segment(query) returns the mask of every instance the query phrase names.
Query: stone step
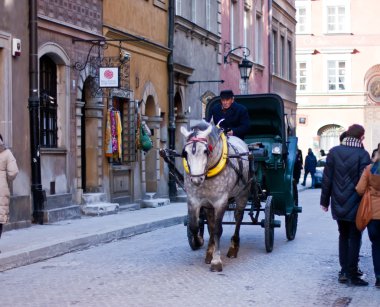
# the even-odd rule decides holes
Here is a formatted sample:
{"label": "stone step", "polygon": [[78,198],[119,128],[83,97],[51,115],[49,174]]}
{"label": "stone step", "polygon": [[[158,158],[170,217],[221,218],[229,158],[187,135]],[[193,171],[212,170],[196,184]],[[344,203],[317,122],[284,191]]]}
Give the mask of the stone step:
{"label": "stone step", "polygon": [[142,201],[141,207],[144,208],[155,208],[167,205],[170,205],[170,200],[167,198],[151,198],[145,199],[145,197]]}
{"label": "stone step", "polygon": [[133,203],[131,204],[123,204],[119,205],[119,211],[130,211],[137,210],[141,209],[141,205],[137,203]]}
{"label": "stone step", "polygon": [[61,194],[47,195],[46,197],[45,210],[49,210],[63,208],[73,205],[72,196],[72,194],[66,193],[65,194]]}
{"label": "stone step", "polygon": [[106,194],[104,193],[84,193],[82,196],[82,200],[84,204],[98,203],[102,202],[106,202],[107,200]]}
{"label": "stone step", "polygon": [[90,216],[100,216],[118,213],[119,209],[119,204],[115,203],[103,202],[91,202],[93,203],[88,203],[81,206],[81,208],[82,214]]}
{"label": "stone step", "polygon": [[52,223],[64,220],[73,219],[77,219],[81,218],[80,206],[78,205],[70,205],[62,208],[58,208],[47,210],[43,210],[43,215],[44,223]]}

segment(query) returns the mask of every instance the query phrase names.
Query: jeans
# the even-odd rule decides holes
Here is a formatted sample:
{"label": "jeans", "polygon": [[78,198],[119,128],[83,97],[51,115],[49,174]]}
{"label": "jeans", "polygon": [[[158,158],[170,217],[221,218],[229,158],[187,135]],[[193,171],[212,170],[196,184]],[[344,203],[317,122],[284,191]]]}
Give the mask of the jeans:
{"label": "jeans", "polygon": [[359,255],[361,244],[361,238],[362,234],[356,227],[355,222],[345,221],[341,220],[337,220],[338,227],[339,233],[339,260],[341,268],[341,272],[346,274],[350,277],[354,277],[358,267]]}
{"label": "jeans", "polygon": [[380,278],[380,220],[371,220],[367,227],[369,238],[372,244],[372,255],[373,261],[374,271],[376,278]]}
{"label": "jeans", "polygon": [[314,173],[315,175],[314,171],[313,173],[309,171],[305,171],[304,176],[303,183],[301,184],[305,185],[306,183],[306,179],[308,174],[310,173],[312,181],[312,183],[311,187],[314,188],[315,186],[315,178]]}

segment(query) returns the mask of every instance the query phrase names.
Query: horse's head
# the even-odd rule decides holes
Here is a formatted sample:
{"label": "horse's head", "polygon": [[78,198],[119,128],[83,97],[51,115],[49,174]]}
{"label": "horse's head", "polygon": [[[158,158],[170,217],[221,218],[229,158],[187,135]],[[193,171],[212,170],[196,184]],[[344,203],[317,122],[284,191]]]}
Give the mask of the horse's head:
{"label": "horse's head", "polygon": [[212,149],[212,145],[209,141],[209,136],[213,129],[213,125],[203,121],[199,124],[195,126],[191,127],[191,131],[189,131],[185,128],[181,126],[181,133],[185,136],[186,140],[183,150],[182,154],[184,159],[186,160],[189,172],[188,172],[192,183],[198,186],[202,184],[206,177],[207,171],[208,157]]}

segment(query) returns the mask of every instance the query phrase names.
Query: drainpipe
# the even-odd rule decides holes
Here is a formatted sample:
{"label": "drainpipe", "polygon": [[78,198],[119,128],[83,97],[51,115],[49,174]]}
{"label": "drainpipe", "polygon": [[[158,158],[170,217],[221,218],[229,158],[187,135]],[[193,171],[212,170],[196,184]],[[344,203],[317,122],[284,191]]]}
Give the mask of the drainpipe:
{"label": "drainpipe", "polygon": [[30,137],[31,159],[31,187],[33,206],[33,222],[36,223],[43,224],[43,217],[44,201],[46,200],[45,191],[42,190],[41,179],[40,154],[39,147],[40,149],[39,136],[39,107],[38,84],[38,44],[37,21],[37,0],[29,0],[29,94],[28,103],[30,122]]}
{"label": "drainpipe", "polygon": [[[169,105],[168,118],[169,122],[168,129],[169,145],[169,149],[175,150],[175,134],[176,126],[175,128],[174,95],[174,69],[173,58],[174,36],[174,19],[175,15],[174,11],[175,7],[175,3],[174,0],[169,0],[169,5],[168,9],[169,13],[168,43],[168,47],[170,50],[168,57],[168,99]],[[176,186],[175,179],[173,175],[169,173],[169,195],[170,199],[175,199],[177,195],[177,191]],[[174,158],[171,158],[173,163],[174,163]]]}
{"label": "drainpipe", "polygon": [[273,67],[273,62],[272,43],[272,35],[273,37],[272,30],[272,0],[268,0],[268,48],[268,58],[269,62],[268,69],[268,92],[270,93],[272,90],[272,85]]}

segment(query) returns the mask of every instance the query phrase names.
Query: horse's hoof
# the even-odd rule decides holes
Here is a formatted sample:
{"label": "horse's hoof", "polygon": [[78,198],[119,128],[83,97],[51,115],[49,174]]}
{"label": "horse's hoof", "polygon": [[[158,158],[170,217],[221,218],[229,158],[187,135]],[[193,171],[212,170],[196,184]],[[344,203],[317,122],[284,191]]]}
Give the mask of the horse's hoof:
{"label": "horse's hoof", "polygon": [[220,262],[216,263],[211,264],[210,270],[213,272],[221,272],[223,269],[222,263]]}
{"label": "horse's hoof", "polygon": [[234,248],[230,247],[228,251],[227,256],[229,258],[237,258],[238,250]]}
{"label": "horse's hoof", "polygon": [[212,253],[206,253],[205,262],[207,264],[211,264],[212,259],[213,257],[212,258]]}

